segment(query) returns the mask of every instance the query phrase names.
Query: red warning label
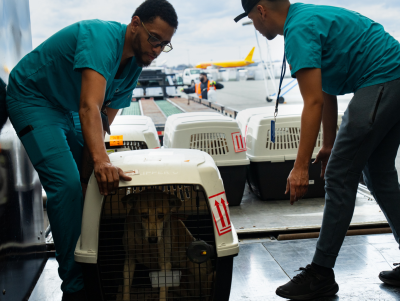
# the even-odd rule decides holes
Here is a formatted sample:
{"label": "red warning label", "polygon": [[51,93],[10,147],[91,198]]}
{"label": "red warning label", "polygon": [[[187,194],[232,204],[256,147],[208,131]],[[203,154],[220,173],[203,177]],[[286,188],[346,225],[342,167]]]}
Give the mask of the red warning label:
{"label": "red warning label", "polygon": [[216,227],[219,236],[221,236],[228,233],[232,231],[231,221],[230,220],[229,205],[226,198],[225,192],[222,192],[218,194],[210,197],[209,197],[212,208],[213,217]]}
{"label": "red warning label", "polygon": [[236,132],[238,133],[232,133],[232,138],[234,146],[234,149],[236,153],[241,152],[245,152],[247,149],[246,144],[240,132]]}

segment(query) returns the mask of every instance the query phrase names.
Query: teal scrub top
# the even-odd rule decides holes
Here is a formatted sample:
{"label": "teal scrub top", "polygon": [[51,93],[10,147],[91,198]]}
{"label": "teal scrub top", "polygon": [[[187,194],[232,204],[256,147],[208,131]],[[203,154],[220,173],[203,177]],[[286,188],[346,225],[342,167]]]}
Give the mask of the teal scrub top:
{"label": "teal scrub top", "polygon": [[132,94],[142,70],[137,64],[135,57],[130,60],[119,79],[114,79],[121,60],[127,26],[116,22],[109,22],[98,20],[87,20],[70,25],[55,34],[22,59],[12,71],[10,75],[8,93],[14,99],[39,106],[51,107],[62,110],[79,112],[79,108],[82,76],[80,71],[85,68],[93,69],[106,78],[107,84],[105,98],[105,102],[111,101],[110,108],[119,109],[129,106],[132,98]]}
{"label": "teal scrub top", "polygon": [[0,104],[3,103],[5,103],[6,93],[6,85],[2,79],[0,77]]}
{"label": "teal scrub top", "polygon": [[341,95],[355,92],[361,88],[384,83],[400,78],[400,43],[384,30],[383,26],[355,12],[336,7],[296,3],[291,5],[289,11],[284,28],[285,48],[288,62],[291,66],[292,77],[296,77],[296,72],[304,68],[320,68],[322,72],[322,81],[323,91],[332,95]]}

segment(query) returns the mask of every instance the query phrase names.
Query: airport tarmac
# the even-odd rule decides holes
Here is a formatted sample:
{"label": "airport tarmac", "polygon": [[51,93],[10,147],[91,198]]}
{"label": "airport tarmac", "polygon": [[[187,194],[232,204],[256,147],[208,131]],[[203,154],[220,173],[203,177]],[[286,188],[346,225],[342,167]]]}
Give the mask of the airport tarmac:
{"label": "airport tarmac", "polygon": [[[276,103],[268,103],[266,100],[267,95],[264,81],[247,80],[249,81],[240,81],[220,82],[224,85],[224,89],[217,90],[217,103],[218,103],[239,111],[249,108],[269,106],[274,106]],[[292,82],[293,78],[285,78],[281,87],[289,86],[283,90],[282,88],[286,104],[281,105],[301,104],[303,102],[298,85],[288,92],[289,89],[295,85],[296,81]],[[338,97],[338,104],[339,110],[345,110],[353,95],[347,95]],[[274,91],[273,86],[269,81],[268,86],[270,91]],[[275,83],[277,87],[279,86],[278,78]],[[287,90],[288,94],[284,94]]]}
{"label": "airport tarmac", "polygon": [[[264,81],[247,80],[249,81],[239,81],[221,82],[225,88],[221,90],[217,90],[217,98],[216,102],[220,104],[239,111],[251,108],[272,106],[276,103],[269,103],[265,100],[267,95]],[[279,106],[297,105],[302,104],[303,101],[301,95],[298,85],[284,95],[286,103]],[[345,111],[354,94],[343,95],[338,97],[338,110]],[[285,78],[283,82],[282,87],[288,86],[290,89],[295,83],[289,84],[294,80],[291,78]],[[396,168],[400,170],[400,156],[398,155],[396,159]],[[269,81],[268,86],[271,92],[273,87]],[[278,79],[276,79],[276,85],[279,85]],[[284,94],[288,89],[283,89]],[[182,97],[186,97],[184,93]]]}

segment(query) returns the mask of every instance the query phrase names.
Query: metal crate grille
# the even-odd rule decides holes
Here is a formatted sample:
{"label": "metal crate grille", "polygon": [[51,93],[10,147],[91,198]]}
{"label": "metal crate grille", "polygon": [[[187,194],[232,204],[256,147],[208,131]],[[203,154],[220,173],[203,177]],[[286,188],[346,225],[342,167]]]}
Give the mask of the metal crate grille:
{"label": "metal crate grille", "polygon": [[107,150],[116,149],[122,149],[137,150],[141,150],[148,149],[146,142],[142,141],[123,141],[123,145],[119,146],[110,146],[110,143],[108,142],[104,143],[106,144],[106,148]]}
{"label": "metal crate grille", "polygon": [[122,300],[127,301],[138,300],[213,300],[216,264],[213,256],[201,264],[195,263],[188,256],[186,250],[192,246],[194,242],[202,241],[215,250],[215,241],[212,217],[208,204],[207,198],[203,188],[197,185],[164,185],[120,188],[117,193],[104,198],[102,213],[100,222],[98,260],[102,288],[105,300]]}
{"label": "metal crate grille", "polygon": [[227,155],[229,151],[228,145],[226,137],[224,133],[200,133],[191,135],[190,142],[190,149],[195,149],[200,150],[206,152],[211,156],[222,155]]}
{"label": "metal crate grille", "polygon": [[[287,128],[275,128],[275,144],[271,140],[271,132],[269,129],[268,132],[266,146],[267,149],[272,150],[285,150],[298,149],[300,140],[300,127],[291,127]],[[315,147],[322,148],[322,130],[320,130],[317,139]]]}

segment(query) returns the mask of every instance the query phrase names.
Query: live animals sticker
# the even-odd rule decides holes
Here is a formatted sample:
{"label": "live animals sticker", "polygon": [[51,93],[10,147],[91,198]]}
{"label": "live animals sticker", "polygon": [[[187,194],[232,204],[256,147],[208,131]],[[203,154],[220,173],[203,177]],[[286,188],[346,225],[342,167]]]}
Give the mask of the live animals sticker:
{"label": "live animals sticker", "polygon": [[110,146],[123,146],[123,135],[119,135],[117,136],[110,136]]}
{"label": "live animals sticker", "polygon": [[141,174],[139,172],[139,170],[129,170],[131,171],[127,171],[123,172],[128,176],[132,176]]}
{"label": "live animals sticker", "polygon": [[232,231],[232,228],[230,218],[229,205],[226,198],[225,191],[218,194],[210,197],[209,197],[212,208],[212,212],[215,225],[219,236],[226,234]]}

